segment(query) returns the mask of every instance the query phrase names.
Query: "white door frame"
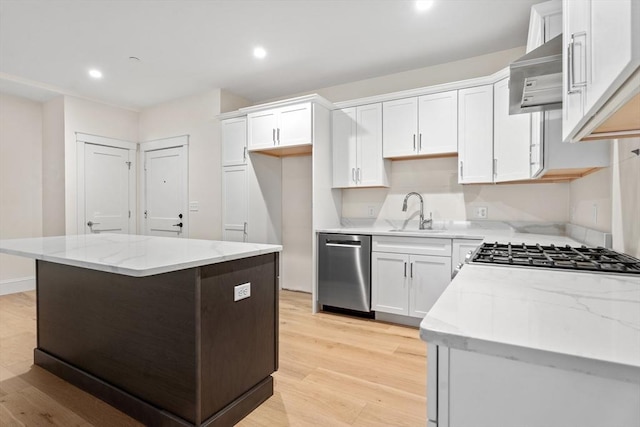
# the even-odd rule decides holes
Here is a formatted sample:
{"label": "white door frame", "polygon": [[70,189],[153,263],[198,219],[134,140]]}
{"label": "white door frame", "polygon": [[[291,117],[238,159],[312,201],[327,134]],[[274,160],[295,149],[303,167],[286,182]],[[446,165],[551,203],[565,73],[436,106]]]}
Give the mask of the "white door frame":
{"label": "white door frame", "polygon": [[140,143],[140,154],[138,158],[140,165],[138,169],[139,173],[140,192],[142,196],[140,200],[139,221],[140,226],[138,230],[138,234],[143,234],[145,222],[144,213],[146,210],[146,181],[145,166],[146,152],[162,149],[183,147],[185,150],[183,169],[186,175],[184,181],[184,186],[183,217],[182,221],[183,223],[182,232],[187,239],[189,236],[189,195],[188,181],[189,183],[188,153],[189,135],[182,135],[173,137],[166,138],[148,141]]}
{"label": "white door frame", "polygon": [[[136,170],[137,164],[136,158],[137,154],[138,144],[133,142],[106,137],[76,132],[76,146],[77,172],[76,181],[77,201],[76,205],[77,219],[77,234],[85,234],[86,213],[85,210],[85,144],[87,143],[129,150],[130,169],[134,178],[137,176]],[[137,192],[136,179],[129,180],[129,206],[131,212],[128,225],[130,234],[133,234],[136,229],[137,207]]]}

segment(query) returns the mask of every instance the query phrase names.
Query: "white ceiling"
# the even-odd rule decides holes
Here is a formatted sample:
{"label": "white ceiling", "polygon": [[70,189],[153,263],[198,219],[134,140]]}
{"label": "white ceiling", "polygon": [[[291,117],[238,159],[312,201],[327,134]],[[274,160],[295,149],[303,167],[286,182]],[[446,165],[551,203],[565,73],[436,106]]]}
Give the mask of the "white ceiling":
{"label": "white ceiling", "polygon": [[[256,102],[339,84],[457,60],[526,44],[530,6],[541,0],[437,0],[431,10],[421,14],[416,12],[414,1],[403,0],[35,0],[0,0],[0,90],[41,99],[56,93],[67,93],[135,109],[213,88],[222,88]],[[263,61],[255,59],[251,53],[255,45],[263,45],[269,53]],[[101,69],[105,77],[98,81],[89,78],[87,72],[92,67]],[[140,57],[140,62],[129,60],[130,56]]]}

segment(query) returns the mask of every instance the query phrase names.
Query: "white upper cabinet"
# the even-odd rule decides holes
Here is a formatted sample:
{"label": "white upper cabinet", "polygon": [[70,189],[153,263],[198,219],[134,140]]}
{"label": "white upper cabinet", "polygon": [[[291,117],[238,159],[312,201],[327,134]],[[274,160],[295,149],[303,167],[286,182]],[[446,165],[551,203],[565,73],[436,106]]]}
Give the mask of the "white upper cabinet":
{"label": "white upper cabinet", "polygon": [[247,122],[246,117],[241,117],[221,121],[222,145],[222,166],[228,166],[246,164],[247,152]]}
{"label": "white upper cabinet", "polygon": [[332,111],[332,142],[333,164],[333,187],[340,188],[355,186],[357,183],[355,174],[357,166],[356,150],[357,140],[356,107]]}
{"label": "white upper cabinet", "polygon": [[457,90],[389,101],[383,103],[383,126],[384,158],[390,158],[421,156],[435,154],[455,153],[457,149]]}
{"label": "white upper cabinet", "polygon": [[464,89],[458,91],[458,183],[493,183],[493,85],[485,85]]}
{"label": "white upper cabinet", "polygon": [[563,40],[565,55],[563,67],[564,83],[563,106],[563,141],[575,141],[583,139],[606,139],[622,134],[630,136],[629,130],[635,130],[636,136],[640,129],[640,117],[637,104],[628,101],[640,94],[640,5],[637,0],[617,0],[613,1],[593,0],[565,0],[563,4],[564,24]]}
{"label": "white upper cabinet", "polygon": [[493,170],[495,182],[522,180],[530,178],[531,115],[532,114],[523,114],[509,115],[509,90],[508,83],[510,79],[506,78],[494,84],[494,134],[493,139],[494,161]]}
{"label": "white upper cabinet", "polygon": [[289,146],[307,144],[312,144],[312,103],[303,103],[305,104],[294,105],[281,108],[278,111],[278,118],[279,120],[276,131],[276,138],[278,146]]}
{"label": "white upper cabinet", "polygon": [[248,151],[263,150],[274,148],[288,147],[312,144],[312,103],[302,103],[268,110],[255,112],[248,114]]}
{"label": "white upper cabinet", "polygon": [[458,148],[458,90],[454,90],[445,92],[425,95],[418,98],[418,109],[419,113],[418,118],[419,125],[418,140],[418,148],[419,154],[433,154],[456,153]]}
{"label": "white upper cabinet", "polygon": [[401,157],[412,156],[418,154],[418,97],[383,102],[383,137],[384,145],[383,152],[385,158]]}
{"label": "white upper cabinet", "polygon": [[332,138],[333,150],[333,187],[340,188],[364,186],[369,187],[389,185],[389,160],[384,160],[382,156],[382,105],[378,103],[339,110],[335,110],[332,114],[333,124]]}

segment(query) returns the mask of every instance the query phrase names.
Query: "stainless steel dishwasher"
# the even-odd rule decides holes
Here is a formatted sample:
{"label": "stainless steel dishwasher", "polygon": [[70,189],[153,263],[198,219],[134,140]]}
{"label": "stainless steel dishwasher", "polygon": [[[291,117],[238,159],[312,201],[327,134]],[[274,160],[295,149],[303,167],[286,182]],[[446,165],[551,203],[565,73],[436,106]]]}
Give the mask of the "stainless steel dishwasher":
{"label": "stainless steel dishwasher", "polygon": [[365,235],[356,235],[320,233],[318,241],[318,302],[323,309],[329,307],[366,312],[371,312],[371,236]]}

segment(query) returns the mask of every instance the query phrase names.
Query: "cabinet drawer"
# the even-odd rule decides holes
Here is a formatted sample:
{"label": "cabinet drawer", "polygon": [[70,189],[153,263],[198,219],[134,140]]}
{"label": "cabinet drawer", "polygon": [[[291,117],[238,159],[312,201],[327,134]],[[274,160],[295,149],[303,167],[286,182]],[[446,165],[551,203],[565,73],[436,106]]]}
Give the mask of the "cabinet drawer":
{"label": "cabinet drawer", "polygon": [[403,237],[393,236],[373,236],[372,251],[377,252],[397,253],[442,256],[451,257],[452,251],[452,246],[451,239],[443,238]]}

